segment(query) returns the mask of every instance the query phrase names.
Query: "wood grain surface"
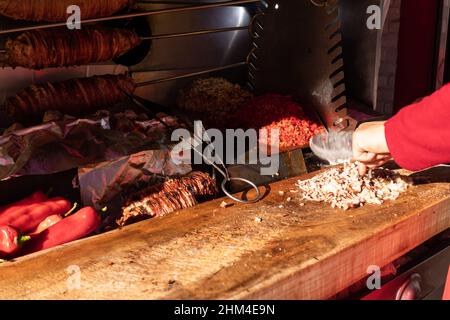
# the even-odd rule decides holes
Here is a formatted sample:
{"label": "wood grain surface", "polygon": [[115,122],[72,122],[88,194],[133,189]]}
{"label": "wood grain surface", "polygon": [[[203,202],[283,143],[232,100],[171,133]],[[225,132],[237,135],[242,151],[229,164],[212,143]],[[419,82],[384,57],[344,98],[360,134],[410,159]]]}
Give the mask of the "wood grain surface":
{"label": "wood grain surface", "polygon": [[324,204],[308,203],[302,206],[297,194],[291,192],[297,179],[284,180],[266,187],[267,196],[258,204],[248,205],[235,204],[227,208],[220,208],[221,199],[210,202],[160,218],[153,219],[5,263],[0,265],[0,299],[264,299],[326,299],[366,276],[369,265],[383,266],[440,232],[450,227],[450,175],[447,167],[415,175],[419,184],[412,187],[396,201],[347,211],[333,209]]}

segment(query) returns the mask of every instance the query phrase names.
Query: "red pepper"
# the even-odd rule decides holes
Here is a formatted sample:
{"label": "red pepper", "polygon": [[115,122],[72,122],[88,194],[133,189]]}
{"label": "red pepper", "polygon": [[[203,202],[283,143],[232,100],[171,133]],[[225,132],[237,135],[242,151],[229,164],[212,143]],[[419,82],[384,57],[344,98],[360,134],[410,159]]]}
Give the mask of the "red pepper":
{"label": "red pepper", "polygon": [[4,215],[17,210],[17,209],[22,207],[25,205],[37,203],[46,201],[48,198],[46,194],[45,194],[41,191],[37,191],[35,192],[29,196],[19,201],[0,207],[0,216]]}
{"label": "red pepper", "polygon": [[16,254],[20,251],[21,247],[24,242],[29,240],[31,238],[28,236],[21,236],[19,232],[12,227],[8,226],[0,226],[0,258],[8,258]]}
{"label": "red pepper", "polygon": [[30,236],[35,236],[45,230],[59,222],[65,217],[69,216],[75,210],[78,205],[76,202],[69,212],[65,213],[63,216],[59,215],[52,215],[48,217],[44,220],[32,231],[28,232],[29,237]]}
{"label": "red pepper", "polygon": [[36,228],[43,220],[52,215],[61,215],[70,210],[71,206],[70,202],[62,198],[53,198],[46,201],[38,203],[24,204],[15,207],[15,210],[8,210],[0,215],[0,225],[8,225],[13,227],[19,231],[25,233]]}
{"label": "red pepper", "polygon": [[61,215],[53,215],[48,217],[44,220],[32,231],[27,234],[30,236],[34,236],[38,234],[52,226],[59,222],[63,219]]}
{"label": "red pepper", "polygon": [[23,251],[26,255],[27,254],[43,250],[74,241],[89,235],[99,228],[101,223],[100,215],[91,207],[85,207],[74,214],[64,219],[40,233],[25,244]]}

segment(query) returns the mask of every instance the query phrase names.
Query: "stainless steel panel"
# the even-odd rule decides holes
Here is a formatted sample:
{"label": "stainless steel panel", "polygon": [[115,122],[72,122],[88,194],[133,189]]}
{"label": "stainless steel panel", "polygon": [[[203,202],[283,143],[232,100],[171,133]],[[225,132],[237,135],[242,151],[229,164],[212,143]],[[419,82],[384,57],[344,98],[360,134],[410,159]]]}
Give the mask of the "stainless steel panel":
{"label": "stainless steel panel", "polygon": [[[345,125],[347,121],[338,121],[346,118],[346,104],[343,63],[341,56],[339,11],[336,0],[322,1],[298,0],[299,1],[280,0],[278,1],[268,1],[269,7],[260,21],[264,27],[262,38],[255,41],[259,48],[255,51],[257,58],[254,84],[257,92],[276,92],[293,95],[306,106],[317,111],[327,127],[331,128],[338,122]],[[323,6],[318,6],[317,3],[327,3]]]}
{"label": "stainless steel panel", "polygon": [[377,46],[379,34],[379,30],[371,30],[367,28],[366,24],[368,17],[366,10],[371,5],[380,5],[382,0],[340,0],[339,5],[341,14],[342,40],[343,56],[345,63],[345,80],[348,98],[354,99],[370,108],[374,107],[376,102],[376,78]]}
{"label": "stainless steel panel", "polygon": [[[250,48],[250,36],[246,30],[241,30],[215,34],[166,39],[153,40],[150,52],[142,62],[129,68],[133,75],[138,81],[142,81],[159,78],[163,76],[171,76],[213,67],[244,61]],[[193,31],[217,28],[244,26],[249,24],[254,5],[224,7],[179,13],[151,15],[146,19],[154,35]],[[32,71],[18,68],[14,70],[8,68],[0,69],[0,104],[3,104],[5,97],[32,83],[47,81],[54,81],[97,74],[116,73],[127,71],[124,67],[109,63],[105,63],[93,66],[83,66],[75,68],[68,68],[48,69],[41,71]],[[172,105],[175,101],[178,90],[193,80],[187,79],[143,87],[138,90],[138,94],[146,98],[162,104]],[[29,25],[31,23],[16,23],[0,17],[0,30],[17,26]],[[140,8],[154,10],[176,7],[171,5],[142,4]],[[244,78],[246,71],[245,67],[230,74],[236,74],[238,78]],[[0,42],[3,46],[6,37],[2,36]],[[203,2],[205,3],[224,2],[218,0]],[[183,6],[187,2],[195,3],[199,1],[183,1]]]}
{"label": "stainless steel panel", "polygon": [[442,299],[444,288],[450,262],[450,246],[438,253],[386,284],[379,290],[377,290],[365,297],[364,300],[394,300],[399,298],[411,280],[419,279],[419,289],[414,298],[418,300],[421,299],[425,300],[436,299],[438,300]]}

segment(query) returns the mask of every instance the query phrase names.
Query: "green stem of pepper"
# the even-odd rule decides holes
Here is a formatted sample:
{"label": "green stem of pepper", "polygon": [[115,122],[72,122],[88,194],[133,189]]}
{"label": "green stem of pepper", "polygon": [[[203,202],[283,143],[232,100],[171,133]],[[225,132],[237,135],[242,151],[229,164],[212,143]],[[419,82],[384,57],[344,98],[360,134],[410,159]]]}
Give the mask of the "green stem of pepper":
{"label": "green stem of pepper", "polygon": [[63,215],[64,218],[69,216],[70,215],[75,211],[78,206],[78,204],[76,203],[74,203],[73,207],[66,213]]}
{"label": "green stem of pepper", "polygon": [[18,245],[21,247],[23,244],[31,239],[31,237],[26,235],[21,235],[23,236],[20,236],[17,240]]}

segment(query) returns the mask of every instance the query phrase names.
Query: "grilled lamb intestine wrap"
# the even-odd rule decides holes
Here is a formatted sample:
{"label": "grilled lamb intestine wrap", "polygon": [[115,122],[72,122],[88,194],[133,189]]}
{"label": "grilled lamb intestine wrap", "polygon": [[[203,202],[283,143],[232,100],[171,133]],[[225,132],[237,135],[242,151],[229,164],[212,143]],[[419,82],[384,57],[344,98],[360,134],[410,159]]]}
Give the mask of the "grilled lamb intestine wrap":
{"label": "grilled lamb intestine wrap", "polygon": [[79,115],[92,113],[101,108],[105,108],[110,107],[127,99],[126,93],[131,94],[135,91],[136,85],[132,78],[125,75],[103,75],[86,78],[71,79],[59,82],[49,82],[37,85],[33,85],[23,90],[14,96],[10,97],[6,100],[5,107],[8,115],[15,121],[29,121],[40,117],[50,110],[59,111],[64,114],[71,115]]}
{"label": "grilled lamb intestine wrap", "polygon": [[161,216],[179,210],[195,206],[197,203],[196,197],[205,196],[213,196],[218,192],[215,180],[211,178],[208,174],[201,172],[193,172],[186,176],[175,179],[170,179],[159,185],[149,187],[135,194],[125,205],[122,209],[122,215],[116,221],[117,225],[122,226],[134,221],[152,217]]}
{"label": "grilled lamb intestine wrap", "polygon": [[119,57],[137,46],[141,43],[141,39],[134,31],[126,29],[84,28],[81,30],[71,30],[65,29],[39,30],[34,30],[25,32],[13,39],[8,40],[5,47],[8,59],[8,64],[12,67],[18,66],[33,69],[39,69],[53,67],[74,66],[106,61]]}
{"label": "grilled lamb intestine wrap", "polygon": [[76,5],[80,7],[81,19],[87,19],[105,17],[110,16],[126,8],[134,5],[135,0],[0,0],[0,14],[7,17],[18,20],[54,22],[62,22],[66,21],[69,15],[67,12],[68,7],[72,5]]}

